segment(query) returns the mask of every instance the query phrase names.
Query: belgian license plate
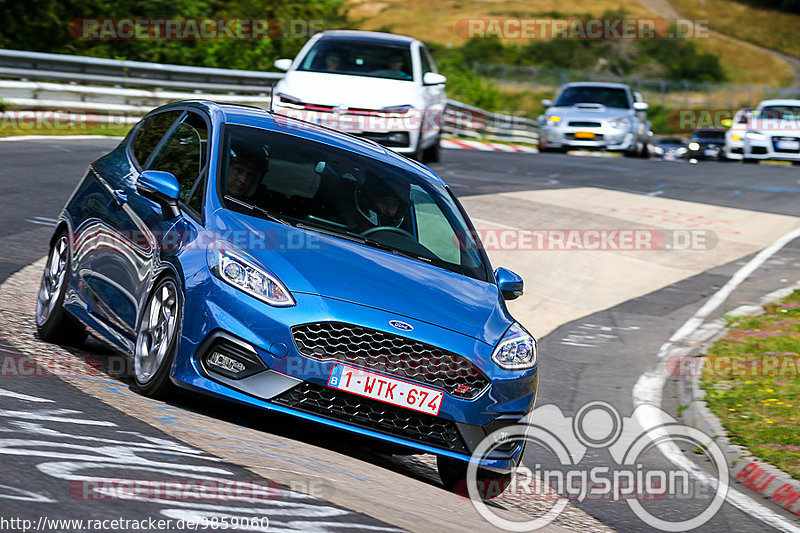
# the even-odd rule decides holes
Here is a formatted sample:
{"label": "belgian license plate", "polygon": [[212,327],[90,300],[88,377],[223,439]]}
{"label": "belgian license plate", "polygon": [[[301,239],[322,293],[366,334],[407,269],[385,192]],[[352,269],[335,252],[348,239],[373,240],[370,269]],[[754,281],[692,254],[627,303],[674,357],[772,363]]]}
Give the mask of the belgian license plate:
{"label": "belgian license plate", "polygon": [[574,135],[576,139],[594,139],[595,137],[595,133],[590,131],[576,131]]}
{"label": "belgian license plate", "polygon": [[776,142],[776,148],[784,150],[800,150],[800,142],[796,141],[789,141],[783,140]]}
{"label": "belgian license plate", "polygon": [[426,387],[372,372],[339,363],[335,363],[328,381],[328,386],[334,388],[394,405],[433,415],[438,415],[444,393],[438,390]]}

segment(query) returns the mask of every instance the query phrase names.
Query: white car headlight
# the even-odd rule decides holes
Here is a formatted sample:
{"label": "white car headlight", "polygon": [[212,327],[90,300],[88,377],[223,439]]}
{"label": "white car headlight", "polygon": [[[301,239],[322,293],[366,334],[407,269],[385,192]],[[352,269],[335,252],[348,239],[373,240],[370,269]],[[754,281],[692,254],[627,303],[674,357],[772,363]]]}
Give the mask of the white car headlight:
{"label": "white car headlight", "polygon": [[281,282],[253,259],[248,257],[245,253],[235,249],[231,244],[218,241],[209,245],[207,252],[207,260],[212,273],[227,283],[244,292],[272,306],[283,307],[295,305],[295,301],[291,294]]}
{"label": "white car headlight", "polygon": [[690,144],[689,142],[688,149],[691,150],[696,151],[700,149],[700,147],[699,143],[695,142],[691,142]]}
{"label": "white car headlight", "polygon": [[631,122],[630,118],[626,117],[622,117],[609,121],[610,126],[616,129],[629,129],[631,126]]}
{"label": "white car headlight", "polygon": [[538,349],[535,339],[519,324],[515,322],[509,329],[496,347],[492,356],[492,360],[502,368],[506,370],[519,370],[531,368],[537,364],[538,360]]}
{"label": "white car headlight", "polygon": [[766,139],[766,135],[760,132],[755,131],[751,131],[746,133],[746,138],[752,140],[762,140]]}
{"label": "white car headlight", "polygon": [[275,100],[274,104],[278,106],[291,108],[296,109],[304,109],[302,102],[298,99],[290,96],[279,92],[275,94]]}

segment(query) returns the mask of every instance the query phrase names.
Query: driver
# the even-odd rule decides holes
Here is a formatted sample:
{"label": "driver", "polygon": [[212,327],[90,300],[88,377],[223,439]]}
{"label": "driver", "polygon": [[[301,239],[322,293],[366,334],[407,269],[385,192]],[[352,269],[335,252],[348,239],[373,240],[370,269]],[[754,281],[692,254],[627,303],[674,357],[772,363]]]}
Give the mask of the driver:
{"label": "driver", "polygon": [[265,147],[253,149],[240,145],[232,145],[230,152],[229,165],[227,180],[227,194],[236,199],[244,201],[250,201],[265,195],[264,186],[259,183],[269,168],[269,154]]}
{"label": "driver", "polygon": [[374,181],[359,188],[357,192],[357,207],[359,212],[369,225],[377,227],[381,226],[400,227],[404,220],[410,201],[410,191],[409,186],[391,185],[383,181]]}

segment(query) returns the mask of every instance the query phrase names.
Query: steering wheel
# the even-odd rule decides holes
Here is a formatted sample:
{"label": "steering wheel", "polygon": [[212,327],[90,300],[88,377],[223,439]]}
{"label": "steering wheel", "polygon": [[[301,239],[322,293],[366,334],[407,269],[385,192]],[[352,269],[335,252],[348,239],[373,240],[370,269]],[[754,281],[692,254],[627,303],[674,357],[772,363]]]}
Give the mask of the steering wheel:
{"label": "steering wheel", "polygon": [[364,237],[368,237],[378,232],[389,232],[398,234],[414,239],[413,235],[407,231],[403,229],[392,226],[379,226],[365,230],[361,235]]}

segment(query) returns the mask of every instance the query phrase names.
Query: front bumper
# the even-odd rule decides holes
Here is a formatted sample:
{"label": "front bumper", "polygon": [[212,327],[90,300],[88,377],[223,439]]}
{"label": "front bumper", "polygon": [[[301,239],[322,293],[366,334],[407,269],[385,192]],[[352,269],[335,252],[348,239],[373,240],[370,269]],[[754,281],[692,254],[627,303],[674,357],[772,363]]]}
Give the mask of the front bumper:
{"label": "front bumper", "polygon": [[[607,125],[602,125],[598,127],[588,126],[573,126],[568,123],[564,125],[546,125],[541,128],[541,140],[545,148],[558,149],[619,150],[623,151],[633,149],[636,141],[634,131],[613,128]],[[582,138],[588,134],[594,137],[590,139]]]}
{"label": "front bumper", "polygon": [[[743,158],[750,159],[766,160],[771,159],[775,160],[796,161],[800,161],[800,135],[796,134],[768,134],[765,139],[749,139],[744,142],[743,154]],[[793,147],[785,148],[787,141]]]}
{"label": "front bumper", "polygon": [[[398,153],[406,155],[414,154],[420,137],[421,126],[423,118],[421,113],[418,109],[404,115],[380,115],[376,113],[335,112],[328,108],[320,106],[309,106],[309,109],[299,109],[292,107],[286,107],[276,104],[275,109],[276,113],[321,125],[360,137],[372,140]],[[436,127],[436,125],[425,124],[429,127]]]}
{"label": "front bumper", "polygon": [[[475,399],[461,399],[445,392],[438,416],[429,415],[327,387],[327,380],[336,361],[317,359],[303,355],[295,345],[290,328],[295,325],[331,321],[354,324],[395,334],[382,326],[397,316],[379,310],[309,294],[295,293],[297,306],[285,308],[272,308],[230,287],[210,275],[193,289],[187,288],[186,308],[194,311],[185,319],[180,345],[171,374],[175,384],[200,392],[269,410],[276,411],[377,439],[412,450],[447,456],[467,461],[472,452],[486,435],[503,426],[523,423],[534,404],[538,382],[538,368],[521,371],[504,371],[491,361],[492,347],[469,337],[426,323],[402,318],[414,327],[412,336],[414,340],[459,354],[471,354],[468,358],[491,382]],[[250,360],[245,377],[239,378],[210,367],[208,357],[220,338],[245,352],[242,361]],[[522,452],[518,446],[513,449],[500,449],[482,463],[484,467],[505,471],[515,468]]]}

